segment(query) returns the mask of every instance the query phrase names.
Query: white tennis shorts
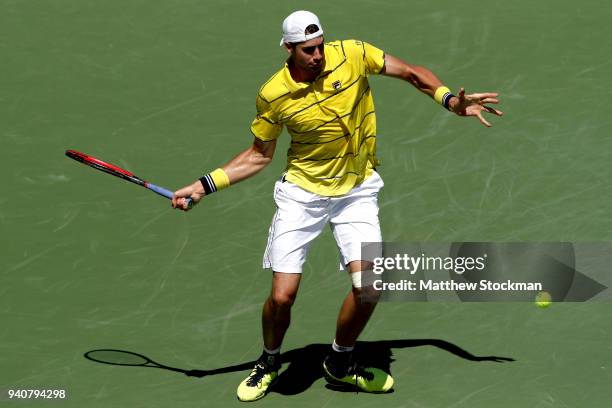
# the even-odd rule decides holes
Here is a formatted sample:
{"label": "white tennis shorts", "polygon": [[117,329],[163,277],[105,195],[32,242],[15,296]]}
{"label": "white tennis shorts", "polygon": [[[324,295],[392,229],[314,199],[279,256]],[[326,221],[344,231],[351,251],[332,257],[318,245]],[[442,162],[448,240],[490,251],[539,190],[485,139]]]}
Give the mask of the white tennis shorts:
{"label": "white tennis shorts", "polygon": [[263,267],[277,272],[292,273],[301,273],[311,243],[320,234],[327,223],[330,225],[339,250],[341,266],[346,266],[350,261],[361,260],[361,242],[382,242],[381,233],[378,215],[378,193],[384,185],[382,178],[375,171],[368,179],[345,195],[334,197],[323,196],[309,192],[288,181],[277,181],[275,185],[274,198],[277,208],[269,230],[268,240],[263,260]]}

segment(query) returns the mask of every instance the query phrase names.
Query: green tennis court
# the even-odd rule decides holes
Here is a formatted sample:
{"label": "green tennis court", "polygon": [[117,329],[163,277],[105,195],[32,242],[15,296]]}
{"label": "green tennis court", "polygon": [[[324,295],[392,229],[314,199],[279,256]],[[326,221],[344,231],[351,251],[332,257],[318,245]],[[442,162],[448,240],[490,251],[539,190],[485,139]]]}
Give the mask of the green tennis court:
{"label": "green tennis court", "polygon": [[[63,151],[71,148],[104,158],[172,190],[219,166],[252,143],[249,127],[259,86],[284,63],[285,54],[279,46],[281,20],[293,10],[307,8],[319,14],[328,40],[354,38],[367,41],[400,58],[430,68],[451,88],[499,92],[504,118],[491,118],[494,128],[453,116],[406,84],[387,78],[370,78],[377,108],[379,170],[386,184],[380,196],[382,232],[387,241],[426,242],[485,241],[610,241],[612,237],[610,138],[610,5],[602,1],[464,1],[410,2],[370,0],[288,1],[0,0],[0,160],[3,193],[0,199],[0,385],[2,406],[137,407],[238,407],[234,390],[261,349],[260,320],[262,303],[270,288],[270,274],[260,268],[273,208],[272,187],[284,167],[289,135],[283,134],[273,163],[255,178],[210,197],[189,214],[172,211],[167,200],[66,159]],[[396,382],[393,393],[381,396],[328,389],[316,363],[333,337],[338,308],[350,282],[337,268],[337,249],[328,230],[313,246],[283,349],[286,365],[280,386],[257,404],[272,407],[606,407],[611,403],[611,302],[560,303],[543,310],[530,303],[381,303],[361,338],[360,352],[389,366]],[[137,352],[174,370],[98,364],[83,357],[96,348]],[[64,389],[69,397],[63,401],[8,400],[7,389]],[[513,362],[477,361],[491,356],[511,358]]]}

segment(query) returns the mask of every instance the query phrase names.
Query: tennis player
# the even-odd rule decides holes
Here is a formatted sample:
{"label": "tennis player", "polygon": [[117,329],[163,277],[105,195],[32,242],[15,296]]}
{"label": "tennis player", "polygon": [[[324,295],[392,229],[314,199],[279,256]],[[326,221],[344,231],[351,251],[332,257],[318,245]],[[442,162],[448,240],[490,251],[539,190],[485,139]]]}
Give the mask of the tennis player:
{"label": "tennis player", "polygon": [[310,245],[327,224],[331,225],[343,265],[349,273],[352,287],[341,305],[334,339],[322,366],[327,381],[351,384],[366,392],[385,392],[391,389],[394,382],[390,374],[373,367],[363,367],[353,359],[352,350],[377,303],[360,301],[363,292],[361,272],[371,267],[371,260],[361,258],[361,242],[381,242],[377,196],[384,183],[376,170],[376,119],[373,99],[368,80],[369,75],[381,74],[406,81],[458,116],[473,116],[486,126],[491,126],[481,113],[486,112],[499,116],[503,113],[484,104],[498,104],[497,93],[482,93],[466,95],[462,88],[456,97],[429,69],[407,63],[363,41],[349,40],[324,43],[323,28],[317,16],[307,11],[296,11],[283,20],[281,44],[289,54],[286,64],[263,84],[256,98],[257,114],[251,125],[254,143],[226,164],[176,192],[172,202],[174,208],[188,210],[185,199],[189,197],[196,203],[206,196],[255,175],[272,161],[277,139],[285,126],[291,136],[286,171],[275,185],[274,198],[277,209],[271,224],[262,266],[273,270],[271,292],[263,306],[263,353],[246,379],[238,386],[237,395],[241,401],[254,401],[265,396],[281,369],[280,350],[284,335],[290,323],[290,312],[298,291],[302,270]]}

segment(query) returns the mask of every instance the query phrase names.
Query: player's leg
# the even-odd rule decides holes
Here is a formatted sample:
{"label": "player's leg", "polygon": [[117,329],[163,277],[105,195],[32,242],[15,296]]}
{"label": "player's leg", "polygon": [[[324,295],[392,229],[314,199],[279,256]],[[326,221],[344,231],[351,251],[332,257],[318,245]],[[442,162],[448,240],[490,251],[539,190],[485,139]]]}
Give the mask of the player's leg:
{"label": "player's leg", "polygon": [[298,291],[301,274],[293,273],[274,272],[273,276],[271,293],[264,303],[262,315],[262,324],[264,344],[264,349],[251,372],[239,385],[237,391],[238,398],[243,401],[254,401],[263,398],[278,376],[278,372],[281,368],[280,353],[280,346],[290,323],[291,307],[295,300]]}
{"label": "player's leg", "polygon": [[379,176],[375,174],[344,197],[337,199],[330,215],[330,223],[341,254],[342,261],[349,271],[352,284],[351,289],[343,301],[337,321],[336,336],[330,351],[323,364],[324,372],[328,381],[352,384],[367,392],[387,392],[393,385],[393,378],[387,373],[374,367],[361,367],[353,357],[353,351],[356,341],[375,309],[378,297],[372,286],[372,261],[380,247],[375,245],[373,251],[362,251],[362,242],[380,243],[382,239],[378,217],[377,194],[383,184]]}
{"label": "player's leg", "polygon": [[382,180],[375,171],[372,176],[350,192],[344,197],[335,200],[330,216],[330,223],[340,251],[341,261],[348,271],[352,285],[342,304],[337,321],[336,343],[341,346],[352,347],[375,309],[378,298],[372,287],[372,262],[373,258],[380,255],[380,245],[369,245],[366,251],[361,247],[364,242],[378,243],[382,242],[382,237],[378,215],[379,210],[377,196],[378,192],[383,185]]}
{"label": "player's leg", "polygon": [[271,268],[274,272],[271,292],[263,305],[262,322],[264,349],[254,368],[249,375],[238,387],[237,394],[241,401],[253,401],[264,397],[278,374],[280,367],[280,348],[286,331],[290,323],[291,309],[299,287],[302,269],[310,244],[321,232],[328,220],[326,203],[318,195],[307,192],[288,182],[277,182],[275,190],[275,200],[277,210],[271,225],[263,263],[264,268]]}
{"label": "player's leg", "polygon": [[[364,367],[354,358],[353,351],[357,339],[369,320],[377,304],[378,294],[371,285],[361,281],[361,277],[368,276],[367,271],[371,271],[372,263],[360,260],[350,261],[348,265],[353,285],[342,303],[337,322],[336,335],[330,351],[323,364],[324,371],[327,381],[354,385],[364,391],[371,392],[387,392],[392,388],[394,381],[390,374],[374,367]],[[362,280],[372,280],[367,278]]]}
{"label": "player's leg", "polygon": [[290,324],[291,308],[295,300],[299,286],[301,274],[292,273],[274,272],[271,293],[264,303],[262,317],[262,324],[264,344],[265,350],[272,354],[280,347],[286,331]]}
{"label": "player's leg", "polygon": [[377,292],[373,290],[372,286],[362,285],[361,278],[367,276],[371,271],[373,266],[371,262],[359,260],[349,262],[348,267],[351,278],[352,285],[341,306],[337,322],[335,343],[347,347],[353,346],[356,342],[358,337],[366,325],[376,306],[378,298]]}

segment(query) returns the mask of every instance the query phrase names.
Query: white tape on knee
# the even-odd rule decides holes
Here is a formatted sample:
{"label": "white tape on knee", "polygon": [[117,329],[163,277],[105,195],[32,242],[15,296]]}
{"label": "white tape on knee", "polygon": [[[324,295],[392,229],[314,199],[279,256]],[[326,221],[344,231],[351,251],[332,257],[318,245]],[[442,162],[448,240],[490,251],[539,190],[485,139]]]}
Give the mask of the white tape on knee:
{"label": "white tape on knee", "polygon": [[362,281],[361,283],[362,272],[360,271],[358,272],[354,272],[350,274],[352,282],[352,286],[355,288],[362,288]]}
{"label": "white tape on knee", "polygon": [[364,272],[362,271],[350,273],[351,278],[353,287],[359,289],[368,287],[373,285],[376,278],[372,271],[368,270]]}

